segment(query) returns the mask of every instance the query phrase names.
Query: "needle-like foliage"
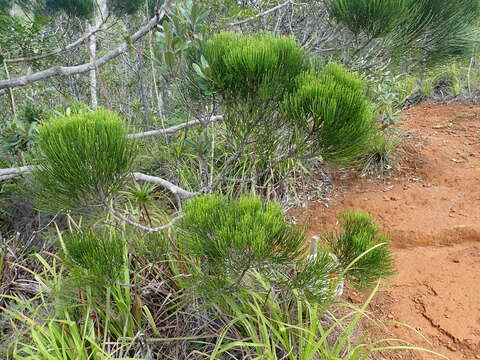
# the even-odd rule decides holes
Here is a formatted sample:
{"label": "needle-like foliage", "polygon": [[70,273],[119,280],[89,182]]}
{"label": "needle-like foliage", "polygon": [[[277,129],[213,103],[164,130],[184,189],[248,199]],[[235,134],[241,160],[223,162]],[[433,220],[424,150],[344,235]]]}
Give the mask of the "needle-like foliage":
{"label": "needle-like foliage", "polygon": [[340,65],[332,63],[323,68],[320,73],[308,72],[299,77],[297,90],[286,98],[284,102],[284,110],[294,119],[294,128],[298,136],[303,142],[304,151],[315,156],[321,156],[326,160],[332,163],[345,164],[365,153],[374,130],[374,120],[372,107],[364,94],[363,83],[357,75],[349,72]]}
{"label": "needle-like foliage", "polygon": [[286,222],[280,206],[271,202],[262,202],[261,198],[248,196],[235,200],[219,195],[209,195],[195,198],[187,203],[184,210],[185,216],[179,225],[178,241],[185,247],[187,253],[198,258],[201,264],[202,272],[200,281],[209,285],[216,284],[220,287],[242,285],[248,271],[254,269],[266,275],[276,267],[293,263],[300,259],[305,251],[304,233]]}
{"label": "needle-like foliage", "polygon": [[342,232],[338,233],[327,233],[324,238],[329,246],[332,253],[337,257],[339,262],[344,270],[347,279],[353,285],[358,288],[367,288],[373,286],[377,280],[387,278],[395,272],[390,252],[388,248],[390,241],[388,237],[380,233],[371,216],[367,213],[362,212],[347,212],[342,215],[341,222]]}
{"label": "needle-like foliage", "polygon": [[104,110],[99,110],[95,112],[85,112],[75,115],[54,118],[40,126],[38,132],[38,149],[39,167],[33,172],[32,183],[35,198],[39,207],[45,210],[55,212],[73,210],[81,210],[93,206],[104,206],[106,202],[111,200],[125,181],[137,153],[136,143],[127,139],[127,129],[125,123],[117,114]]}
{"label": "needle-like foliage", "polygon": [[339,23],[345,25],[355,36],[366,35],[369,39],[380,38],[387,38],[394,48],[394,53],[400,56],[407,51],[411,57],[417,56],[420,60],[429,62],[444,61],[453,56],[461,56],[469,52],[478,40],[478,28],[477,23],[480,13],[480,3],[476,0],[332,0],[328,0],[327,5],[331,17]]}
{"label": "needle-like foliage", "polygon": [[273,35],[256,35],[248,36],[230,33],[222,33],[207,41],[203,53],[212,71],[212,76],[215,86],[219,89],[222,96],[227,100],[241,101],[260,97],[260,100],[267,101],[280,98],[294,86],[295,79],[305,68],[305,57],[303,51],[293,38]]}
{"label": "needle-like foliage", "polygon": [[387,34],[400,23],[402,11],[405,10],[408,0],[333,0],[328,3],[328,8],[331,16],[338,22],[345,25],[356,35],[364,33],[374,38],[383,36]]}
{"label": "needle-like foliage", "polygon": [[126,242],[122,235],[115,231],[103,230],[88,230],[86,231],[73,231],[64,235],[63,240],[66,262],[70,269],[71,274],[83,285],[94,285],[105,286],[114,285],[117,280],[122,276],[124,267],[126,266]]}

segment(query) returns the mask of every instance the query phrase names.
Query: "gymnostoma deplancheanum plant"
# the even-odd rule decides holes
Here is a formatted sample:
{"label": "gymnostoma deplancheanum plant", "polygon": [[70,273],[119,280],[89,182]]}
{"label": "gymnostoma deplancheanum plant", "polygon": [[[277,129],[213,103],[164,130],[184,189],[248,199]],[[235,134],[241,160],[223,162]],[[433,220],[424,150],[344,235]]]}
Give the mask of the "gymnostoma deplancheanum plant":
{"label": "gymnostoma deplancheanum plant", "polygon": [[339,291],[338,286],[343,286],[343,280],[356,288],[365,289],[373,286],[381,279],[386,279],[395,272],[388,247],[389,239],[378,230],[369,214],[358,212],[349,212],[342,215],[341,231],[337,233],[329,233],[324,235],[325,243],[307,257],[305,232],[287,223],[279,205],[271,202],[264,202],[259,197],[245,196],[236,201],[220,195],[205,195],[191,200],[185,204],[185,217],[178,223],[177,240],[179,246],[189,255],[198,261],[194,273],[194,281],[202,293],[214,297],[220,292],[255,288],[255,274],[260,274],[263,279],[279,289],[294,290],[314,301],[328,304]]}

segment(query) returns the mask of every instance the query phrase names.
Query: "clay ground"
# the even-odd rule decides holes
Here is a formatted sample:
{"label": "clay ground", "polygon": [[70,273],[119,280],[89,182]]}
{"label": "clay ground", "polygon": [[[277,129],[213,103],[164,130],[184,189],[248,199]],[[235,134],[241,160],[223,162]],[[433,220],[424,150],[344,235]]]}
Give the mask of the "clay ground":
{"label": "clay ground", "polygon": [[[305,208],[293,210],[292,214],[308,224],[312,235],[335,227],[338,213],[348,209],[360,209],[372,214],[382,231],[390,235],[398,273],[389,287],[383,289],[371,307],[378,317],[391,321],[388,326],[392,336],[406,340],[415,345],[430,348],[453,359],[480,359],[480,106],[457,103],[441,105],[427,103],[407,110],[400,126],[404,133],[400,154],[401,170],[391,174],[388,178],[359,177],[354,171],[340,171],[333,174],[332,179],[336,189],[332,200],[326,204],[317,202],[307,204]],[[430,355],[405,353],[391,357],[397,359],[430,359],[439,358]],[[349,295],[351,301],[360,302],[362,298],[354,293]],[[410,325],[412,330],[394,323],[396,321]]]}

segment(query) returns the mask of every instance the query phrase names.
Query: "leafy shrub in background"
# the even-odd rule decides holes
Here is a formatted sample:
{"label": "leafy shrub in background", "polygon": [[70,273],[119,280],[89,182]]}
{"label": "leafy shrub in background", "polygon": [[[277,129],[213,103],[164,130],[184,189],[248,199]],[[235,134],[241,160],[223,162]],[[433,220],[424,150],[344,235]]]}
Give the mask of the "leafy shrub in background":
{"label": "leafy shrub in background", "polygon": [[18,153],[28,151],[35,143],[34,136],[36,133],[38,123],[36,121],[30,122],[26,122],[19,120],[9,120],[0,126],[1,133],[0,134],[0,148],[5,151],[13,155],[17,155]]}
{"label": "leafy shrub in background", "polygon": [[36,122],[40,123],[47,119],[49,115],[48,110],[44,106],[36,104],[32,102],[26,102],[20,107],[19,112],[19,119],[25,122],[30,123]]}
{"label": "leafy shrub in background", "polygon": [[43,124],[39,128],[37,156],[39,160],[39,165],[32,175],[32,184],[35,198],[40,208],[53,212],[72,210],[80,210],[87,207],[98,206],[110,201],[124,183],[137,153],[135,142],[127,140],[127,129],[124,121],[117,115],[105,110],[99,110],[95,112],[87,112],[76,115],[56,117]]}

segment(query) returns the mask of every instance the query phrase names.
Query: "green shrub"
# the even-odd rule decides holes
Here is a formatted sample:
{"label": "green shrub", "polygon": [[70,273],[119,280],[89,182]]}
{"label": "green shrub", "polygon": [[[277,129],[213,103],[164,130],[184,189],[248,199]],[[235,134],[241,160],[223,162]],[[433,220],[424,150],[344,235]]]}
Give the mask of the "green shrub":
{"label": "green shrub", "polygon": [[304,239],[304,233],[286,222],[279,205],[270,202],[264,203],[257,197],[244,197],[239,200],[232,200],[225,196],[215,195],[199,196],[189,201],[184,208],[185,216],[178,225],[178,241],[184,247],[188,254],[199,259],[202,269],[201,279],[206,284],[210,283],[220,288],[244,284],[243,280],[249,271],[253,269],[266,274],[272,270],[298,261],[302,256],[305,250]]}
{"label": "green shrub", "polygon": [[87,112],[76,115],[57,117],[39,126],[38,147],[39,168],[33,172],[32,183],[35,198],[39,207],[47,211],[55,211],[82,210],[87,208],[102,206],[113,198],[119,189],[124,183],[137,153],[136,143],[127,140],[127,129],[123,120],[115,114],[105,110],[99,110],[95,112]]}
{"label": "green shrub", "polygon": [[[422,53],[427,55],[427,63],[444,62],[453,57],[469,56],[477,39],[477,25],[480,14],[480,3],[476,0],[457,0],[453,2],[449,0],[410,0],[409,10],[405,14],[410,14],[406,19],[397,33],[396,38],[404,37],[407,43],[417,40],[415,45]],[[403,35],[411,33],[410,38]],[[412,33],[412,28],[417,30]]]}
{"label": "green shrub", "polygon": [[398,25],[400,20],[402,19],[401,14],[406,8],[407,0],[331,0],[328,5],[330,15],[339,23],[346,25],[353,34],[358,35],[362,32],[372,37],[380,37],[387,34]]}
{"label": "green shrub", "polygon": [[480,13],[480,3],[476,0],[329,0],[327,4],[331,17],[348,28],[357,38],[361,33],[365,34],[370,38],[376,38],[380,37],[388,39],[395,54],[402,56],[408,50],[410,58],[417,57],[418,60],[432,63],[439,61],[444,62],[447,58],[468,54],[477,40],[477,20]]}
{"label": "green shrub", "polygon": [[299,137],[304,143],[304,152],[319,156],[332,163],[345,164],[365,153],[374,131],[374,125],[373,110],[364,93],[362,80],[356,75],[349,72],[339,64],[330,63],[319,73],[308,72],[299,77],[297,90],[286,98],[284,102],[284,109],[294,120],[294,127]]}
{"label": "green shrub", "polygon": [[282,95],[294,87],[295,78],[305,69],[305,57],[303,51],[293,38],[273,35],[253,35],[249,36],[230,33],[222,33],[207,41],[203,50],[203,54],[208,63],[212,73],[212,78],[215,86],[226,100],[245,101],[252,99],[263,100],[281,99]]}
{"label": "green shrub", "polygon": [[394,268],[388,245],[390,241],[388,237],[380,233],[372,218],[368,213],[356,212],[347,212],[342,215],[341,224],[342,232],[337,234],[329,233],[325,235],[325,239],[330,248],[331,252],[336,256],[343,269],[348,280],[355,286],[359,288],[367,288],[373,286],[378,279],[387,278],[394,273]]}
{"label": "green shrub", "polygon": [[126,265],[126,242],[121,234],[115,231],[103,230],[89,230],[87,231],[73,231],[64,235],[63,240],[66,264],[68,264],[72,274],[83,286],[88,285],[98,285],[102,286],[113,285],[123,274],[124,268]]}
{"label": "green shrub", "polygon": [[47,110],[45,106],[41,105],[31,102],[26,102],[20,107],[18,116],[20,120],[29,123],[37,122],[40,123],[47,119],[49,115]]}
{"label": "green shrub", "polygon": [[28,151],[35,143],[35,136],[37,129],[37,122],[26,122],[19,120],[9,120],[0,126],[1,133],[0,134],[0,149],[13,154],[17,154],[20,152]]}

